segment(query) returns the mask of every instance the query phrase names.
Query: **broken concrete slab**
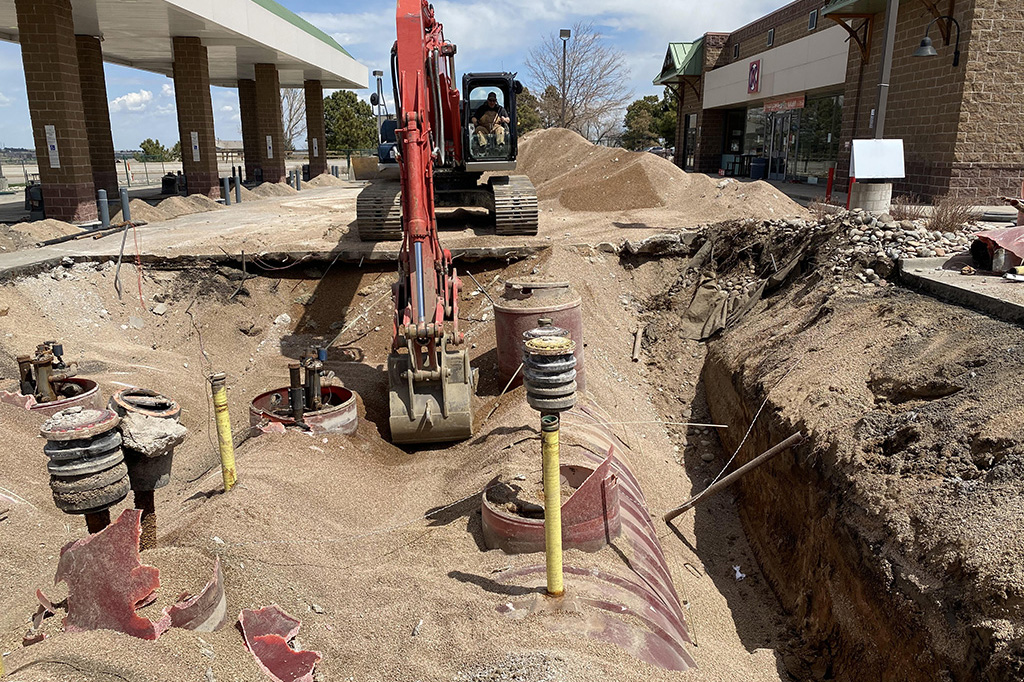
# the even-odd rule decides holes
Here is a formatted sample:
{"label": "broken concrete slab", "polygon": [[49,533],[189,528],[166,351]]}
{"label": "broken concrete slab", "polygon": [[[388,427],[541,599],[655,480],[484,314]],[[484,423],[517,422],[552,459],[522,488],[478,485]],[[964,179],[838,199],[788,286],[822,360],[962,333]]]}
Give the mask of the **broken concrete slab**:
{"label": "broken concrete slab", "polygon": [[121,428],[124,439],[124,447],[142,454],[148,457],[158,457],[169,454],[184,441],[187,435],[187,429],[177,421],[150,416],[135,412],[129,412],[124,417],[121,423]]}

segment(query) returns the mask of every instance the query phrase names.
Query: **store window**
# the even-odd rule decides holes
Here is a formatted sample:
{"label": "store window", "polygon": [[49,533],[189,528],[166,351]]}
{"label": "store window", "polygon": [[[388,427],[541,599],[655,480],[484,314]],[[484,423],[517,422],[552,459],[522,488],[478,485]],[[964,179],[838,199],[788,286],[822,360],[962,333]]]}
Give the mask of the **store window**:
{"label": "store window", "polygon": [[838,156],[842,121],[843,95],[835,95],[815,98],[808,98],[805,107],[801,112],[798,139],[794,165],[789,171],[800,181],[811,183],[824,182],[831,168],[835,168]]}
{"label": "store window", "polygon": [[748,109],[746,119],[745,138],[744,147],[747,154],[758,156],[764,156],[765,152],[765,115],[763,107],[757,107]]}

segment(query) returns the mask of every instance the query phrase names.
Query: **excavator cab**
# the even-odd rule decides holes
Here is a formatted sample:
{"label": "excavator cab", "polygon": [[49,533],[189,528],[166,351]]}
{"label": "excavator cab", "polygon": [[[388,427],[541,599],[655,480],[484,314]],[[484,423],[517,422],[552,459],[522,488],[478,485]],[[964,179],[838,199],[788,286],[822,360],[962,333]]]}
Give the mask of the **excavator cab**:
{"label": "excavator cab", "polygon": [[[516,110],[516,95],[522,92],[522,86],[513,73],[475,73],[463,75],[463,147],[466,151],[465,160],[466,171],[487,171],[514,170],[517,153]],[[500,120],[507,117],[508,121]]]}

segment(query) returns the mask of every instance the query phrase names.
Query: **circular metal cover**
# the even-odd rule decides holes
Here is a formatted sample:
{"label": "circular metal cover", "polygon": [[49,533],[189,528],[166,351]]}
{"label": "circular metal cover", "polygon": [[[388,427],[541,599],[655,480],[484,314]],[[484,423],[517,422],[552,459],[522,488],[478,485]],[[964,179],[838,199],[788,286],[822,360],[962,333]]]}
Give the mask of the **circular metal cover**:
{"label": "circular metal cover", "polygon": [[172,399],[150,389],[130,387],[117,392],[111,397],[110,408],[122,416],[130,412],[139,413],[150,417],[177,419],[180,414],[180,405]]}
{"label": "circular metal cover", "polygon": [[574,352],[576,346],[574,342],[569,339],[564,337],[547,336],[545,337],[534,338],[528,339],[525,343],[525,349],[526,353],[540,355],[559,355],[570,354]]}
{"label": "circular metal cover", "polygon": [[107,432],[117,427],[120,422],[120,417],[115,413],[107,409],[100,410],[84,409],[80,407],[72,407],[55,414],[44,423],[40,431],[41,435],[49,441],[62,441],[88,439]]}
{"label": "circular metal cover", "polygon": [[124,461],[123,454],[120,448],[98,457],[85,458],[73,460],[50,460],[47,465],[49,473],[53,476],[66,477],[79,476],[96,473],[110,469]]}

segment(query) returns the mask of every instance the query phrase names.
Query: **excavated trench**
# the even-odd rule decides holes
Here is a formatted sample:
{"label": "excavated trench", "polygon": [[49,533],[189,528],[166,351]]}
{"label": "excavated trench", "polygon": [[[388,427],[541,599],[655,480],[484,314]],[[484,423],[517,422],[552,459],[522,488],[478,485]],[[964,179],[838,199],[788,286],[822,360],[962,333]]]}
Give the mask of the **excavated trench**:
{"label": "excavated trench", "polygon": [[[766,639],[776,651],[779,680],[1024,680],[1021,610],[1024,600],[1019,562],[1024,515],[1018,482],[1024,471],[1020,429],[1024,416],[1013,400],[1014,348],[1022,347],[1018,333],[1007,325],[892,288],[874,288],[822,272],[833,235],[826,230],[807,236],[773,231],[749,242],[727,230],[706,237],[668,238],[613,259],[593,250],[581,255],[605,275],[647,283],[648,295],[635,309],[646,326],[643,389],[666,421],[729,424],[729,430],[668,428],[695,493],[707,485],[737,449],[739,465],[798,431],[808,436],[803,444],[750,474],[723,496],[730,510],[694,510],[695,553],[709,566],[723,562],[703,548],[718,544],[726,514],[737,514],[758,567],[742,567],[761,574],[789,618]],[[360,417],[377,439],[387,437],[387,385],[380,365],[388,350],[390,265],[344,266],[329,259],[267,263],[252,280],[253,266],[226,258],[218,264],[165,262],[149,267],[143,286],[171,303],[171,313],[138,329],[128,312],[121,327],[135,337],[128,346],[106,355],[100,349],[117,345],[98,332],[85,371],[114,376],[125,361],[149,364],[153,383],[170,367],[184,367],[160,389],[184,397],[195,424],[205,412],[204,375],[210,362],[234,375],[239,400],[285,384],[281,356],[291,359],[333,340],[328,362],[359,397]],[[463,305],[474,365],[483,368],[478,394],[492,398],[501,393],[492,343],[483,295]],[[550,252],[519,262],[481,260],[469,268],[485,287],[505,276],[555,268]],[[208,466],[205,434],[185,444],[179,471],[185,481],[202,477]],[[108,305],[53,299],[57,319],[63,306]],[[606,331],[614,317],[602,307],[597,314]],[[726,595],[735,590],[731,574],[719,586]],[[109,285],[110,266],[96,265],[95,269]],[[82,271],[83,288],[94,285],[95,275]],[[5,339],[2,350],[13,357],[15,340]],[[244,424],[244,411],[234,409],[236,423]]]}
{"label": "excavated trench", "polygon": [[[693,416],[744,428],[717,430],[726,459],[735,451],[738,466],[799,431],[807,441],[747,475],[731,489],[740,518],[762,572],[799,635],[782,655],[790,679],[935,681],[1024,680],[1022,545],[1020,478],[1024,465],[1022,411],[1012,398],[1020,336],[1015,327],[893,287],[878,287],[849,280],[865,266],[885,270],[887,263],[855,262],[841,275],[833,274],[835,232],[826,229],[806,237],[775,229],[759,237],[724,231],[686,245],[654,245],[648,253],[624,257],[627,267],[644,267],[664,253],[675,272],[665,292],[648,301],[649,321],[646,346],[655,370],[650,380],[662,386],[679,385],[685,376],[678,350],[706,334],[694,399],[681,415],[671,401],[661,401],[665,419]],[[696,493],[724,464],[685,459]],[[715,518],[698,507],[694,513],[697,537],[715,532]],[[723,328],[707,324],[717,316],[706,294],[711,288],[723,299],[739,299],[717,309]],[[766,269],[783,273],[761,289],[743,283]],[[684,446],[693,434],[677,434]]]}

